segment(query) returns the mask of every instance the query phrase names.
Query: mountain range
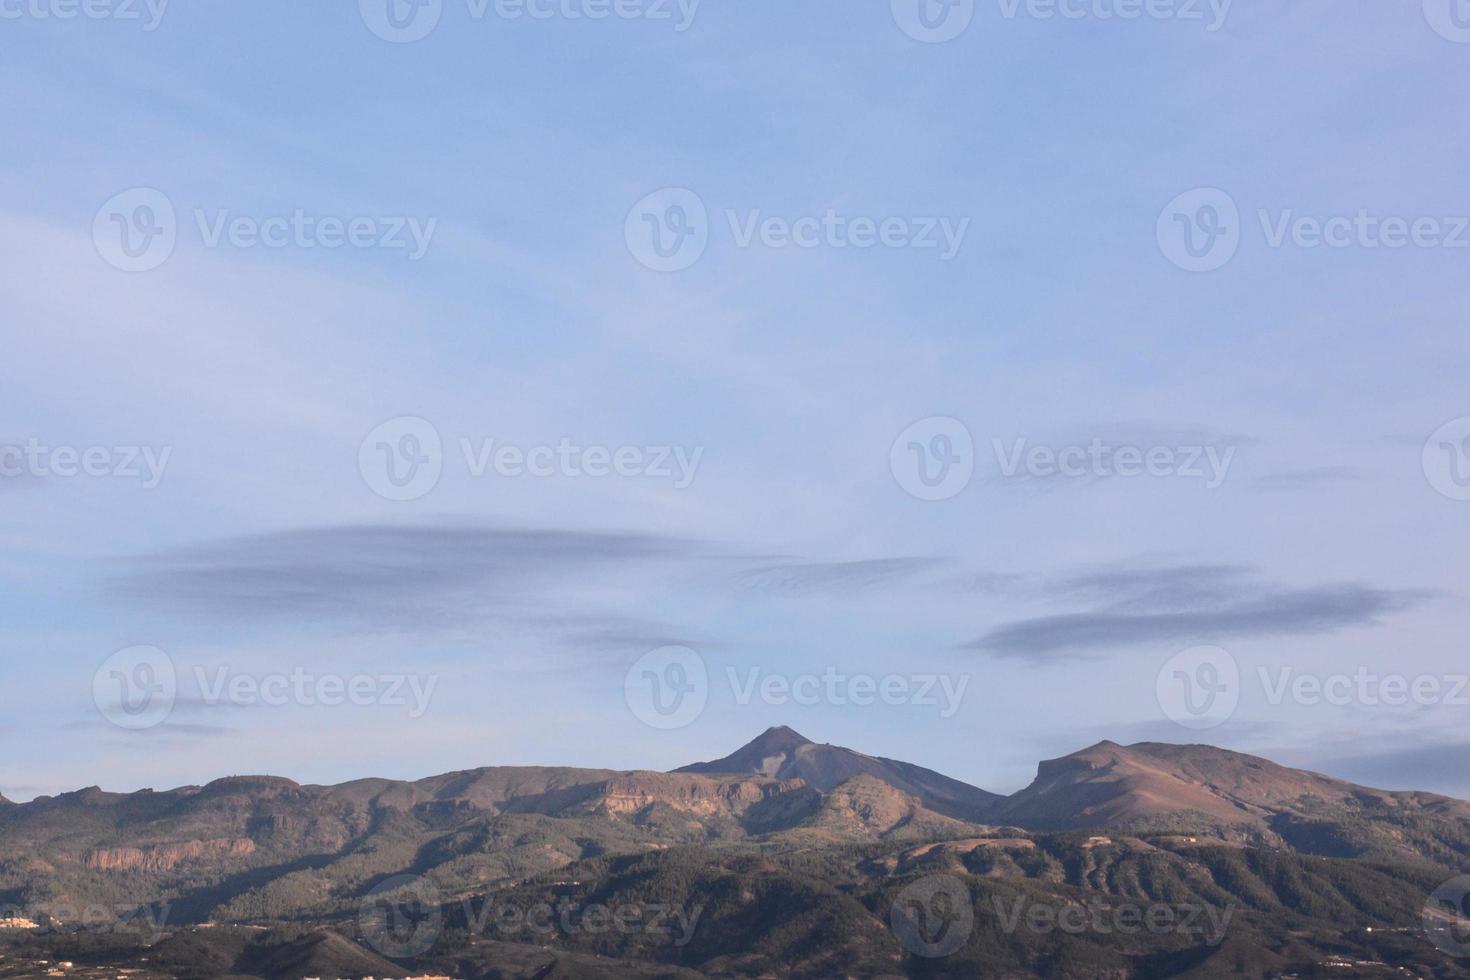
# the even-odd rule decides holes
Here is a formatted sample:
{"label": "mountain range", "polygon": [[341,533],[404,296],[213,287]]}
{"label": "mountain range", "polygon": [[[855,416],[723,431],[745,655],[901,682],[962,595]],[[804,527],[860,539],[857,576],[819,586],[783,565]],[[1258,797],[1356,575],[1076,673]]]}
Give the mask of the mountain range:
{"label": "mountain range", "polygon": [[[170,870],[219,858],[248,858],[260,853],[328,852],[348,846],[391,814],[448,822],[481,817],[624,818],[631,831],[647,829],[683,840],[799,833],[842,839],[912,837],[973,824],[1045,832],[1112,828],[1152,833],[1180,829],[1224,839],[1345,856],[1374,854],[1444,863],[1470,856],[1461,839],[1470,829],[1470,803],[1433,794],[1372,789],[1213,746],[1146,743],[1124,746],[1109,741],[1039,764],[1036,780],[1010,797],[995,794],[914,764],[811,741],[789,727],[773,727],[725,758],[685,766],[669,773],[550,767],[490,767],[407,781],[365,779],[332,786],[301,785],[277,776],[237,776],[161,792],[110,793],[95,787],[0,808],[0,857],[17,855],[65,868]],[[545,859],[553,863],[570,855],[552,850]]]}
{"label": "mountain range", "polygon": [[[904,881],[938,873],[1020,902],[1036,895],[1183,896],[1251,913],[1235,927],[1249,942],[1215,945],[1207,958],[1217,966],[1226,949],[1273,967],[1317,962],[1357,943],[1366,963],[1391,961],[1360,929],[1402,927],[1437,884],[1470,867],[1470,803],[1431,794],[1375,790],[1211,746],[1108,742],[1039,764],[1036,780],[1010,797],[992,793],[917,765],[813,741],[778,726],[721,759],[666,772],[496,766],[408,781],[365,779],[333,786],[302,785],[276,776],[237,776],[161,792],[109,793],[95,787],[0,807],[0,902],[41,927],[24,934],[23,950],[81,960],[72,943],[81,909],[127,909],[151,930],[129,954],[94,952],[101,967],[178,959],[161,977],[363,975],[406,962],[354,937],[359,906],[392,880],[429,882],[458,945],[431,963],[418,951],[406,961],[469,976],[493,976],[476,956],[526,963],[527,976],[684,975],[839,975],[855,962],[895,974],[918,968],[901,944],[866,937]],[[647,936],[562,935],[549,961],[544,944],[482,941],[464,918],[474,903],[515,894],[522,901],[573,893],[588,899],[659,895],[708,909],[696,942],[674,949],[650,944]],[[1038,969],[1031,956],[1072,956],[1091,970],[1102,955],[1119,976],[1167,975],[1193,962],[1186,943],[1124,948],[1100,936],[1017,939],[1013,932],[944,962],[959,969],[1002,968],[1018,976],[1067,974]],[[1422,975],[1461,976],[1414,960]],[[759,916],[765,907],[784,910],[781,922]],[[12,975],[0,940],[0,978]],[[1178,956],[1165,971],[1147,958]],[[922,976],[949,975],[930,962]]]}

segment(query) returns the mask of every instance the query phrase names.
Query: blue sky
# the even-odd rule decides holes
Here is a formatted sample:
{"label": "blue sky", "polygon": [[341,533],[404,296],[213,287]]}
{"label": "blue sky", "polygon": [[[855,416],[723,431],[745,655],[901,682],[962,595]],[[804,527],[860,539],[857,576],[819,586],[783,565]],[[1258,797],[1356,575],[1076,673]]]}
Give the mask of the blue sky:
{"label": "blue sky", "polygon": [[[374,34],[374,5],[166,5],[158,19],[58,19],[59,0],[0,5],[0,98],[9,149],[0,171],[0,446],[102,449],[109,476],[26,462],[0,482],[6,548],[0,554],[0,733],[23,746],[0,772],[0,792],[15,800],[97,783],[119,791],[263,771],[315,782],[528,763],[664,768],[725,754],[769,725],[926,765],[1000,792],[1025,784],[1039,759],[1106,739],[1206,740],[1366,782],[1466,794],[1464,672],[1467,503],[1453,466],[1469,466],[1466,387],[1467,134],[1456,106],[1470,63],[1447,2],[1277,8],[1158,5],[1204,17],[1105,18],[1119,3],[1090,0],[1075,18],[980,1],[966,30],[942,44],[910,37],[914,9],[890,4],[699,4],[625,3],[629,17],[580,18],[597,0],[567,0],[520,19],[443,0],[433,30],[408,44]],[[198,680],[301,674],[433,681],[428,704],[210,703]],[[785,681],[829,673],[964,689],[955,712],[898,697],[893,704],[742,702],[731,673]],[[629,670],[652,649],[689,648],[708,673],[703,709],[679,728],[656,728],[629,707]],[[1158,679],[1176,653],[1202,645],[1223,648],[1240,671],[1231,711],[1203,732],[1173,722]],[[166,718],[129,730],[99,700],[115,651],[161,649],[178,678]],[[1323,680],[1361,672],[1437,682],[1442,695],[1396,705],[1355,692],[1338,705],[1269,696],[1283,670]],[[672,236],[671,200],[699,204],[703,252],[652,270],[639,207],[648,197]],[[926,500],[902,462],[961,432],[968,480]],[[378,442],[399,466],[430,430],[440,441],[431,489],[384,496]],[[163,220],[171,208],[172,250],[120,269],[114,217]],[[1236,213],[1199,272],[1167,232],[1225,200]],[[249,231],[296,217],[360,222],[366,244],[327,246],[317,230],[262,246]],[[780,229],[829,216],[844,230],[783,248]],[[587,448],[629,452],[625,475],[586,476]],[[551,464],[549,476],[483,462],[503,445]],[[1037,446],[1082,462],[1076,476],[1017,460]],[[1158,475],[1127,476],[1123,447],[1161,451]],[[862,223],[890,226],[898,244],[861,246]],[[1317,245],[1304,219],[1337,228],[1342,245]],[[915,245],[963,227],[954,252]],[[1398,248],[1388,218],[1420,233]]]}

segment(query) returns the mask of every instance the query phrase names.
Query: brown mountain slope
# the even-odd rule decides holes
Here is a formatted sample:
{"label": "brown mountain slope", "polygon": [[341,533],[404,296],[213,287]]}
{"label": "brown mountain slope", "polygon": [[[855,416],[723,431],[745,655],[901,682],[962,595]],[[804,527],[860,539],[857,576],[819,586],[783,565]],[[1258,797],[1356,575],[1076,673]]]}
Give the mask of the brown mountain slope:
{"label": "brown mountain slope", "polygon": [[1310,772],[1287,768],[1257,757],[1204,745],[1141,743],[1126,747],[1106,741],[1079,752],[1039,764],[1037,780],[996,807],[991,820],[1045,829],[1073,829],[1158,823],[1176,818],[1263,829],[1280,825],[1285,820],[1344,820],[1370,818],[1394,821],[1418,818],[1470,821],[1470,804],[1431,794],[1375,790]]}
{"label": "brown mountain slope", "polygon": [[[0,853],[47,848],[64,840],[72,846],[62,855],[100,867],[163,867],[221,856],[249,856],[258,850],[331,854],[367,833],[390,812],[455,820],[504,814],[538,814],[555,817],[607,817],[633,814],[658,805],[698,820],[736,821],[775,798],[807,789],[799,780],[734,775],[722,776],[561,768],[505,767],[454,773],[413,782],[362,780],[336,786],[303,785],[275,777],[228,777],[208,784],[159,792],[109,793],[93,788],[4,807],[0,819]],[[95,842],[101,847],[71,850],[82,841]]]}
{"label": "brown mountain slope", "polygon": [[824,793],[857,776],[872,777],[903,793],[917,797],[926,808],[953,818],[968,820],[982,819],[1002,797],[919,766],[885,758],[869,756],[843,747],[812,742],[790,728],[782,726],[771,728],[729,756],[715,761],[698,763],[674,770],[679,773],[718,774],[757,774],[780,779],[800,779]]}
{"label": "brown mountain slope", "polygon": [[525,767],[503,766],[453,772],[410,782],[401,782],[383,779],[366,779],[323,788],[330,799],[358,805],[370,804],[400,810],[408,810],[427,803],[457,805],[476,809],[497,810],[508,801],[538,797],[608,780],[621,774],[615,770],[585,769],[566,767]]}
{"label": "brown mountain slope", "polygon": [[897,790],[880,778],[860,773],[822,795],[820,806],[800,827],[824,835],[834,841],[872,838],[936,838],[953,837],[976,832],[977,826],[945,816],[925,807],[920,797]]}

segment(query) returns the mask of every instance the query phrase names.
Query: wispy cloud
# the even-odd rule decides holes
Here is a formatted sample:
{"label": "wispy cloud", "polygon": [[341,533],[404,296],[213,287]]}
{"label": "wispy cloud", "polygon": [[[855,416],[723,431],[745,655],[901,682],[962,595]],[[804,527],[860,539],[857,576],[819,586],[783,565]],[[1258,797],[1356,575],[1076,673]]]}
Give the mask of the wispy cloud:
{"label": "wispy cloud", "polygon": [[910,581],[933,572],[947,563],[947,559],[932,557],[896,557],[889,558],[834,562],[796,561],[757,568],[746,574],[741,581],[751,590],[798,595],[833,592],[855,592]]}
{"label": "wispy cloud", "polygon": [[125,730],[100,720],[72,721],[62,726],[62,730],[89,732],[117,738],[147,738],[154,739],[176,737],[216,737],[231,734],[236,730],[225,726],[169,721],[144,728]]}
{"label": "wispy cloud", "polygon": [[797,596],[858,591],[920,580],[950,561],[935,557],[894,557],[838,562],[741,554],[690,538],[632,532],[498,527],[459,523],[426,525],[357,525],[313,528],[227,539],[124,560],[112,587],[117,594],[170,611],[183,611],[206,617],[297,622],[313,619],[363,625],[409,625],[423,630],[492,618],[597,646],[625,648],[690,641],[691,632],[646,616],[588,608],[577,596],[600,589],[616,589],[633,577],[644,583],[662,573],[688,587],[711,592],[726,589]]}
{"label": "wispy cloud", "polygon": [[1157,610],[1181,610],[1205,604],[1223,595],[1237,594],[1247,587],[1246,581],[1253,571],[1248,567],[1228,564],[1187,564],[1164,567],[1117,567],[1084,571],[1065,576],[1043,586],[1043,592],[1062,599],[1102,602],[1121,608],[1143,608]]}
{"label": "wispy cloud", "polygon": [[1143,643],[1213,641],[1242,636],[1320,634],[1354,626],[1374,625],[1382,615],[1404,610],[1427,597],[1423,591],[1386,589],[1357,583],[1324,584],[1306,587],[1287,587],[1259,581],[1247,568],[1223,565],[1189,565],[1169,568],[1109,570],[1071,576],[1058,581],[1052,590],[1057,597],[1093,602],[1093,608],[1023,619],[1001,625],[965,647],[998,656],[1044,662],[1092,655],[1096,651]]}
{"label": "wispy cloud", "polygon": [[428,628],[496,613],[523,613],[530,597],[555,586],[571,587],[611,579],[628,569],[708,555],[706,547],[685,539],[649,534],[498,528],[469,524],[420,525],[358,525],[316,528],[227,539],[129,560],[113,587],[131,599],[216,617],[303,619],[317,617],[370,624],[408,624]]}

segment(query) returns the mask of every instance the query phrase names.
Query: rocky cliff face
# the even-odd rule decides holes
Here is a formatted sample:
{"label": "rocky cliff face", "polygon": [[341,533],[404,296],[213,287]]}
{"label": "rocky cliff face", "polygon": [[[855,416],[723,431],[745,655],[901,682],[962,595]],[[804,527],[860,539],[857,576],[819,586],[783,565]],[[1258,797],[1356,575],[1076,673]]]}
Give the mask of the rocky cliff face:
{"label": "rocky cliff face", "polygon": [[125,870],[168,871],[183,862],[231,857],[244,857],[255,853],[256,844],[248,838],[235,838],[202,841],[198,840],[156,845],[143,848],[128,847],[95,849],[87,853],[82,863],[94,870],[113,871]]}
{"label": "rocky cliff face", "polygon": [[749,779],[724,780],[657,773],[639,773],[612,779],[598,786],[592,801],[594,807],[609,813],[630,813],[660,802],[680,811],[703,816],[731,815],[738,816],[754,805],[781,794],[800,789],[805,785],[801,780]]}

